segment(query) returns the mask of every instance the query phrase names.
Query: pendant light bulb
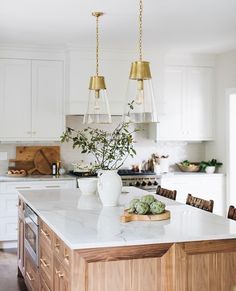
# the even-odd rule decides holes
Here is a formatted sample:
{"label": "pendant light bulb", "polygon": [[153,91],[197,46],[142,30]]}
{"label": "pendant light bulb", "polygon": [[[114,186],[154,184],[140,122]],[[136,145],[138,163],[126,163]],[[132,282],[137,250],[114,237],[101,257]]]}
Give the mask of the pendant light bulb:
{"label": "pendant light bulb", "polygon": [[[142,41],[143,31],[142,27],[143,5],[143,1],[141,0],[139,2],[139,60],[132,63],[130,72],[128,89],[127,90],[127,95],[123,119],[127,121],[138,123],[155,122],[157,121],[155,100],[153,91],[152,80],[149,62],[143,60]],[[130,109],[130,104],[133,104],[133,110]]]}
{"label": "pendant light bulb", "polygon": [[87,110],[84,116],[83,123],[91,124],[94,123],[111,123],[111,118],[110,109],[108,101],[104,76],[99,76],[99,17],[103,15],[103,12],[93,12],[92,14],[96,19],[96,75],[90,77],[89,88],[89,93]]}

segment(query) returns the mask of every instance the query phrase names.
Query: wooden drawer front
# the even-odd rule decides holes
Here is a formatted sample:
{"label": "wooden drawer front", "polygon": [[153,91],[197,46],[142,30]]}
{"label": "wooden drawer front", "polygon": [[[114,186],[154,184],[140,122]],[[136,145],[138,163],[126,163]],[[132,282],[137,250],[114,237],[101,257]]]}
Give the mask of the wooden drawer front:
{"label": "wooden drawer front", "polygon": [[41,220],[40,221],[40,244],[43,243],[45,243],[48,247],[52,248],[53,240],[53,234],[50,228]]}
{"label": "wooden drawer front", "polygon": [[59,260],[68,271],[70,271],[71,263],[72,256],[71,249],[66,246],[61,239],[54,235],[54,252],[55,254]]}
{"label": "wooden drawer front", "polygon": [[53,276],[54,280],[54,290],[63,291],[69,291],[69,280],[70,282],[69,276],[65,269],[60,262],[55,256],[54,259],[54,272]]}
{"label": "wooden drawer front", "polygon": [[0,217],[17,217],[17,211],[18,201],[17,194],[2,194],[4,195],[0,195]]}
{"label": "wooden drawer front", "polygon": [[44,280],[42,276],[40,276],[40,291],[52,291],[52,290],[47,284]]}
{"label": "wooden drawer front", "polygon": [[51,250],[47,248],[48,247],[44,245],[46,244],[40,243],[40,248],[39,252],[40,256],[40,263],[39,261],[40,266],[39,267],[41,276],[42,276],[47,283],[50,288],[52,288],[53,284],[53,256]]}
{"label": "wooden drawer front", "polygon": [[38,291],[39,289],[39,280],[37,267],[34,265],[26,251],[25,264],[25,282],[28,288],[29,289],[33,291]]}

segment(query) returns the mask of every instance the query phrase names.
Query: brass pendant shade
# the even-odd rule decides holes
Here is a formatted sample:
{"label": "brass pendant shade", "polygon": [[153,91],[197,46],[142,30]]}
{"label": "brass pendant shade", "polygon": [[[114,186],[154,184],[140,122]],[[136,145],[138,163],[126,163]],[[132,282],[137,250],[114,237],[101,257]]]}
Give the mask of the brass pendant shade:
{"label": "brass pendant shade", "polygon": [[126,122],[143,123],[157,122],[156,105],[153,88],[151,72],[150,67],[150,63],[142,60],[143,55],[142,48],[142,32],[143,34],[142,25],[143,5],[143,1],[141,0],[139,2],[139,60],[132,63],[129,78],[129,82],[127,92],[126,101],[123,118]]}
{"label": "brass pendant shade", "polygon": [[151,79],[151,74],[150,69],[149,62],[145,61],[136,61],[132,63],[131,67],[130,74],[129,78],[133,80],[146,80]]}
{"label": "brass pendant shade", "polygon": [[105,90],[106,88],[104,76],[92,76],[90,77],[89,90],[101,90],[101,89]]}
{"label": "brass pendant shade", "polygon": [[98,23],[99,17],[103,15],[103,12],[93,12],[92,15],[96,17],[96,75],[90,77],[89,86],[89,92],[87,110],[84,116],[83,123],[91,124],[94,123],[98,124],[101,123],[111,123],[111,118],[110,109],[108,101],[104,76],[99,76],[99,30]]}

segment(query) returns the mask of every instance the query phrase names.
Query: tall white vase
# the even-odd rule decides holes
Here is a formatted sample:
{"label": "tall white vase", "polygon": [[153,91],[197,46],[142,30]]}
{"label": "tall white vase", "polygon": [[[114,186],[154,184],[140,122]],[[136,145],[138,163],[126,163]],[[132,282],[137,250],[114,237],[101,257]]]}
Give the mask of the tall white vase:
{"label": "tall white vase", "polygon": [[98,190],[99,196],[104,207],[105,206],[116,206],[118,203],[119,197],[121,193],[122,189],[122,182],[121,177],[117,174],[117,170],[99,170],[98,175]]}

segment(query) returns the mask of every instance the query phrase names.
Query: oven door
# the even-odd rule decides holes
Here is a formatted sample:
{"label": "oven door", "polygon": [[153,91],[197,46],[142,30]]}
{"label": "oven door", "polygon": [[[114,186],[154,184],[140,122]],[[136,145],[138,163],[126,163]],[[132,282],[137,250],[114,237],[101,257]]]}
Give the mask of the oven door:
{"label": "oven door", "polygon": [[31,217],[26,217],[25,220],[25,247],[31,257],[37,266],[38,266],[38,226],[29,218]]}

